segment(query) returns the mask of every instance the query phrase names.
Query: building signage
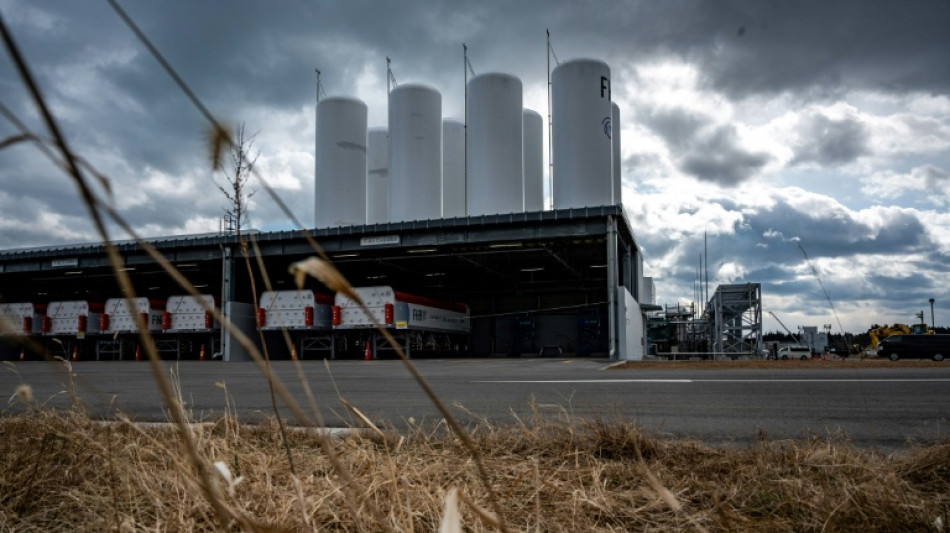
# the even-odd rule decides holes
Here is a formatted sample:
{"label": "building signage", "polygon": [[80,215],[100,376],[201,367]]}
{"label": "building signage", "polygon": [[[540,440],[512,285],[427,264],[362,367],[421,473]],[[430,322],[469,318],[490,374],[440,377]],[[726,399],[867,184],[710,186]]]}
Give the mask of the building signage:
{"label": "building signage", "polygon": [[386,236],[364,237],[360,238],[360,245],[363,246],[400,245],[400,235],[388,235]]}
{"label": "building signage", "polygon": [[55,259],[51,261],[51,267],[55,268],[60,267],[75,267],[79,265],[78,258],[69,258],[67,259]]}

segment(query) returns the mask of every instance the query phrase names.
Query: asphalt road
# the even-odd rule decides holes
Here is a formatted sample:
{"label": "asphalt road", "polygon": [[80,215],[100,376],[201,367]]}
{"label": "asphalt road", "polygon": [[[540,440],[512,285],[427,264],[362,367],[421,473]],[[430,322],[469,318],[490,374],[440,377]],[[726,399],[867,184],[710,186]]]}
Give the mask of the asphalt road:
{"label": "asphalt road", "polygon": [[[712,444],[747,443],[761,437],[772,439],[806,438],[812,436],[847,438],[865,448],[898,449],[916,443],[929,443],[950,438],[950,365],[935,368],[669,369],[606,370],[609,361],[593,359],[459,359],[414,361],[420,371],[458,419],[469,424],[483,418],[499,424],[529,422],[536,416],[634,420],[647,433],[660,437],[690,437]],[[333,361],[326,367],[322,361],[306,361],[302,366],[327,426],[353,425],[353,418],[342,407],[341,396],[376,422],[402,428],[411,423],[436,422],[442,418],[399,361]],[[163,367],[174,373],[187,408],[197,420],[215,419],[229,409],[243,421],[256,421],[273,414],[266,382],[252,363],[195,362],[163,363]],[[73,365],[75,392],[97,417],[112,418],[120,411],[139,421],[168,420],[147,362],[80,362]],[[21,413],[25,406],[12,398],[17,385],[29,383],[36,401],[52,407],[66,407],[71,403],[70,383],[62,363],[27,362],[10,364],[0,371],[0,393],[4,394],[3,414]],[[307,402],[293,363],[279,361],[273,368],[299,402]]]}

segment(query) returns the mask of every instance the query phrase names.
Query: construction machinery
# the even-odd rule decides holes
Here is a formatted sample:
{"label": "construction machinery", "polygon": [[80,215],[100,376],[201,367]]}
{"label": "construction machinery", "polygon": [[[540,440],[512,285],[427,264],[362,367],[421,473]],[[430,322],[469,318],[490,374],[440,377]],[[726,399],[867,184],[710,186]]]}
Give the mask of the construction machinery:
{"label": "construction machinery", "polygon": [[928,334],[934,334],[934,331],[929,328],[925,323],[909,325],[896,323],[891,325],[886,325],[870,329],[866,332],[870,339],[870,343],[864,348],[867,350],[876,350],[880,341],[890,336],[900,334],[913,334],[917,335]]}

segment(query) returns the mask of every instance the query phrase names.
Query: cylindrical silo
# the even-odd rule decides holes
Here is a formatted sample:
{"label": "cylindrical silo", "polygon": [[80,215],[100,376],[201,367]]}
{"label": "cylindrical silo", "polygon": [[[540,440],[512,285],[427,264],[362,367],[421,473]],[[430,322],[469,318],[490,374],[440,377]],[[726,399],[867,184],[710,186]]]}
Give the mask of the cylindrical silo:
{"label": "cylindrical silo", "polygon": [[519,212],[523,211],[523,158],[522,85],[520,79],[507,74],[489,73],[476,76],[468,82],[467,139],[467,211],[469,216]]}
{"label": "cylindrical silo", "polygon": [[465,165],[465,135],[464,124],[456,120],[447,119],[443,121],[443,169],[442,202],[442,216],[446,218],[466,216]]}
{"label": "cylindrical silo", "polygon": [[390,221],[395,222],[441,218],[442,143],[441,94],[436,90],[427,86],[412,84],[403,84],[393,89],[389,96],[389,127]]}
{"label": "cylindrical silo", "polygon": [[523,157],[524,179],[524,211],[540,211],[544,209],[543,200],[543,121],[540,114],[530,109],[523,109]]}
{"label": "cylindrical silo", "polygon": [[386,223],[390,221],[389,214],[389,205],[390,185],[388,164],[389,142],[388,130],[384,128],[371,128],[368,133],[367,175],[366,182],[366,196],[367,224]]}
{"label": "cylindrical silo", "polygon": [[612,204],[618,205],[622,204],[622,175],[621,152],[621,134],[620,111],[619,106],[612,101],[611,128],[612,154],[612,190],[613,188]]}
{"label": "cylindrical silo", "polygon": [[610,70],[607,64],[599,60],[578,59],[562,63],[553,70],[552,77],[553,176],[553,199],[555,209],[607,205],[612,204],[613,187],[612,180],[612,142],[610,136],[611,105],[610,84]]}
{"label": "cylindrical silo", "polygon": [[315,151],[315,227],[320,228],[366,224],[367,122],[367,106],[361,100],[345,97],[330,97],[320,101],[317,106],[317,117]]}

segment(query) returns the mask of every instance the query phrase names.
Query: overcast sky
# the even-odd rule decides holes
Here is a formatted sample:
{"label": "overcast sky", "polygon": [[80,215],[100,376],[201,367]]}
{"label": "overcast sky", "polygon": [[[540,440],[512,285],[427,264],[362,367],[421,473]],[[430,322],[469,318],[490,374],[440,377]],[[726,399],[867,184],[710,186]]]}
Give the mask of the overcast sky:
{"label": "overcast sky", "polygon": [[[765,311],[773,311],[788,327],[837,325],[826,291],[846,332],[864,331],[873,323],[913,322],[921,309],[930,323],[929,298],[936,298],[936,325],[950,325],[950,3],[946,1],[543,1],[218,1],[120,2],[218,118],[257,133],[258,168],[306,225],[313,221],[314,68],[320,68],[326,94],[356,96],[368,103],[370,126],[386,126],[386,56],[392,58],[396,82],[424,82],[443,92],[443,116],[461,118],[463,93],[462,42],[467,43],[474,72],[508,72],[523,80],[525,105],[547,116],[545,28],[549,28],[558,60],[592,56],[611,66],[613,99],[620,105],[623,149],[623,204],[656,285],[659,305],[692,302],[704,232],[707,236],[710,290],[720,283],[761,282]],[[209,165],[205,122],[105,2],[0,0],[0,14],[20,45],[75,150],[111,178],[117,207],[140,232],[152,236],[217,231],[225,203]],[[0,249],[95,240],[73,185],[31,146],[20,144],[0,150]],[[5,51],[0,56],[0,101],[39,133],[45,133]],[[252,198],[250,226],[266,230],[292,227],[263,193]],[[0,140],[16,130],[0,118]],[[780,329],[766,312],[765,331]]]}

